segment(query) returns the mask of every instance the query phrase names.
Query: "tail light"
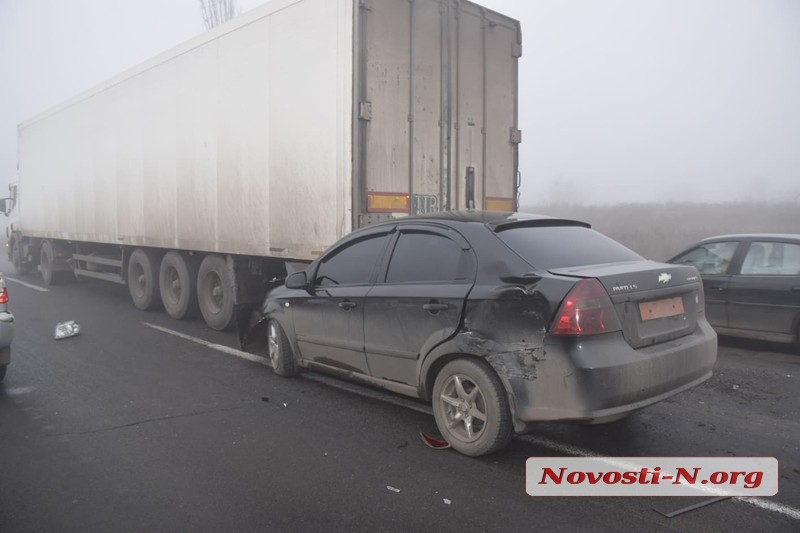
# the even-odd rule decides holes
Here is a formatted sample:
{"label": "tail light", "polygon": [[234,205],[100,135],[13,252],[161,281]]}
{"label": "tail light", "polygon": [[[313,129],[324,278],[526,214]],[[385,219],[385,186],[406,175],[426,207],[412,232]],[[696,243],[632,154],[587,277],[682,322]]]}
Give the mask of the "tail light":
{"label": "tail light", "polygon": [[6,288],[4,287],[0,293],[0,304],[4,304],[9,302],[9,298],[8,293]]}
{"label": "tail light", "polygon": [[569,293],[562,304],[557,314],[550,333],[554,335],[588,335],[618,331],[622,329],[621,324],[611,301],[605,289],[597,279],[586,279],[578,282]]}

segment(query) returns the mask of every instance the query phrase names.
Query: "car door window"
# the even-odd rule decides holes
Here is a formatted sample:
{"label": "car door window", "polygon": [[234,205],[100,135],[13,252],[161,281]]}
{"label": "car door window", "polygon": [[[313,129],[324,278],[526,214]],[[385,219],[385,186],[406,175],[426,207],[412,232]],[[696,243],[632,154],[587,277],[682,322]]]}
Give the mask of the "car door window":
{"label": "car door window", "polygon": [[442,235],[423,232],[407,232],[400,235],[392,255],[385,281],[389,283],[452,282],[465,282],[471,278],[473,269],[472,257],[468,250],[464,250],[461,246],[452,240]]}
{"label": "car door window", "polygon": [[690,265],[694,266],[699,270],[701,274],[726,274],[731,261],[738,246],[738,241],[727,241],[721,242],[706,243],[691,250],[675,259],[673,263]]}
{"label": "car door window", "polygon": [[369,283],[377,260],[381,257],[389,237],[385,234],[371,236],[346,245],[323,259],[318,268],[315,279],[315,286],[329,286],[359,284]]}
{"label": "car door window", "polygon": [[741,270],[741,275],[800,275],[800,245],[788,243],[759,241],[751,243],[743,262]]}

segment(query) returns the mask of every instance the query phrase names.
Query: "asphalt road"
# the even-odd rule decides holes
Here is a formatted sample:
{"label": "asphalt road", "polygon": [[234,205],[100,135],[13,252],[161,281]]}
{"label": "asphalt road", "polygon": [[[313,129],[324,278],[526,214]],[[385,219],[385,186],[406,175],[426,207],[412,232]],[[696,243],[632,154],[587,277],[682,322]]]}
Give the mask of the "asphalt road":
{"label": "asphalt road", "polygon": [[[420,442],[419,431],[437,433],[427,405],[312,373],[296,379],[279,378],[266,365],[232,355],[236,335],[208,330],[200,320],[174,321],[165,314],[140,312],[130,304],[125,287],[88,280],[42,290],[38,277],[7,276],[17,329],[8,376],[0,388],[0,532],[214,531],[581,531],[799,531],[800,523],[800,357],[784,347],[723,339],[715,376],[704,385],[642,411],[621,422],[605,426],[541,425],[534,434],[516,438],[506,450],[485,458],[467,458],[451,450],[433,451]],[[780,492],[776,497],[727,499],[669,519],[660,514],[684,508],[708,498],[533,498],[525,494],[525,459],[532,456],[598,455],[617,456],[776,456],[780,461]],[[83,329],[77,338],[53,341],[55,323],[75,319]]]}

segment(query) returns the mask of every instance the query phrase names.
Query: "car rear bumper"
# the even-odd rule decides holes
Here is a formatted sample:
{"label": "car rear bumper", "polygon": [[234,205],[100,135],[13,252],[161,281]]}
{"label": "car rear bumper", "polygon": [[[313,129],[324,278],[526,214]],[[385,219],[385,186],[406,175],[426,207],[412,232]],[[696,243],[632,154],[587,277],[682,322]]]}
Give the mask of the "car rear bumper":
{"label": "car rear bumper", "polygon": [[0,314],[0,366],[10,364],[10,350],[3,349],[11,345],[14,335],[14,316],[9,312],[3,310]]}
{"label": "car rear bumper", "polygon": [[625,341],[620,333],[616,333],[584,338],[548,337],[545,346],[545,355],[536,363],[535,378],[505,377],[515,399],[516,431],[524,431],[529,423],[543,421],[600,421],[621,416],[660,401],[703,382],[711,376],[717,353],[717,336],[706,320],[699,320],[697,330],[691,335],[652,346],[633,350]]}

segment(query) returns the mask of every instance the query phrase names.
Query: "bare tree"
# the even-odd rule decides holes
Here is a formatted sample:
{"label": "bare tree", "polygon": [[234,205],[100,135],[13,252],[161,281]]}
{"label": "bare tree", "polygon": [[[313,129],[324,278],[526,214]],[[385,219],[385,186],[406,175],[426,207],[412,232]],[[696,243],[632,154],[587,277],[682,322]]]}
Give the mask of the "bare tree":
{"label": "bare tree", "polygon": [[236,0],[199,0],[200,4],[202,17],[206,30],[209,30],[232,19],[238,15],[238,8],[236,5]]}

